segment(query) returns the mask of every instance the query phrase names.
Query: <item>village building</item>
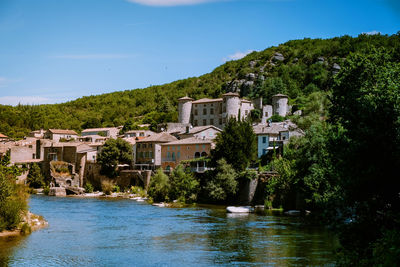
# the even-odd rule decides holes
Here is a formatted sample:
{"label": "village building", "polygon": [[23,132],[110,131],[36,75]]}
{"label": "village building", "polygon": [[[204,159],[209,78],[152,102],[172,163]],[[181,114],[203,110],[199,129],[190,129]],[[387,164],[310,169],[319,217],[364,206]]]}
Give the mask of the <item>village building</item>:
{"label": "village building", "polygon": [[43,139],[45,135],[46,131],[47,130],[41,129],[40,130],[36,130],[32,131],[28,134],[28,137],[38,138],[39,139]]}
{"label": "village building", "polygon": [[119,127],[115,127],[99,128],[94,128],[86,129],[81,132],[81,136],[83,137],[88,136],[99,135],[99,136],[111,138],[115,139],[118,137],[120,130],[124,127],[120,126]]}
{"label": "village building", "polygon": [[157,167],[161,166],[161,144],[170,142],[178,140],[177,138],[166,132],[160,132],[162,133],[155,134],[141,140],[136,141],[136,159],[135,168],[155,169]]}
{"label": "village building", "polygon": [[[199,158],[203,158],[209,156],[212,148],[214,148],[214,144],[211,140],[203,139],[199,139],[195,137],[190,137],[192,138],[188,138],[161,144],[161,160],[162,158],[161,166],[164,170],[169,171],[177,167],[183,160],[188,161]],[[196,163],[192,166],[192,171],[199,172],[204,172],[206,169],[206,164],[204,160],[193,162]]]}
{"label": "village building", "polygon": [[9,141],[9,137],[1,133],[0,134],[0,142],[5,142]]}
{"label": "village building", "polygon": [[82,142],[93,143],[103,143],[110,138],[98,135],[85,135],[87,136],[82,136],[78,137],[78,141]]}
{"label": "village building", "polygon": [[199,126],[213,125],[221,129],[224,128],[229,118],[244,119],[250,116],[250,111],[256,108],[262,110],[262,122],[265,123],[272,115],[277,114],[281,116],[285,116],[289,113],[290,109],[288,105],[288,96],[281,94],[277,94],[272,97],[272,105],[267,105],[263,106],[261,98],[251,101],[240,98],[238,93],[231,92],[222,95],[222,98],[212,99],[205,98],[197,100],[195,100],[187,96],[178,99],[178,114],[179,112],[178,122],[184,124],[191,123],[194,127]]}
{"label": "village building", "polygon": [[258,158],[262,157],[262,156],[274,151],[280,154],[282,153],[283,143],[289,139],[289,129],[285,128],[278,124],[270,123],[272,124],[259,124],[253,127],[254,131],[257,136],[257,152]]}
{"label": "village building", "polygon": [[73,130],[55,129],[50,129],[45,132],[44,137],[45,139],[49,139],[57,142],[65,140],[66,141],[75,140],[78,138],[78,134],[74,131]]}
{"label": "village building", "polygon": [[126,132],[125,131],[124,136],[125,138],[136,137],[147,137],[152,135],[156,133],[150,130],[131,130]]}
{"label": "village building", "polygon": [[200,139],[208,139],[213,140],[216,138],[217,134],[222,132],[222,130],[212,125],[207,125],[209,126],[199,126],[195,127],[187,126],[185,131],[178,134],[179,138],[182,139],[194,137]]}

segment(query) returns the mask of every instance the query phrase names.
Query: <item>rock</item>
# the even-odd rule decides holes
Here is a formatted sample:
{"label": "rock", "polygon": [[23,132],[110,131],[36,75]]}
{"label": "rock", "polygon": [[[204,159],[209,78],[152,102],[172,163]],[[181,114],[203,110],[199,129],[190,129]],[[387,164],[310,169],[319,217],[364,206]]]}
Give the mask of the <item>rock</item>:
{"label": "rock", "polygon": [[325,58],[323,57],[319,57],[318,56],[317,61],[316,63],[323,64],[325,62]]}
{"label": "rock", "polygon": [[248,73],[247,75],[246,73],[246,78],[249,80],[255,80],[256,78],[256,74],[252,73]]}
{"label": "rock", "polygon": [[260,79],[258,80],[264,81],[265,80],[265,76],[264,75],[260,75],[258,78]]}
{"label": "rock", "polygon": [[248,206],[242,206],[238,207],[232,206],[228,206],[226,209],[228,213],[250,213],[254,212],[254,209],[252,207]]}
{"label": "rock", "polygon": [[338,72],[341,68],[340,65],[339,65],[336,63],[334,63],[332,67],[333,70],[338,70]]}
{"label": "rock", "polygon": [[293,59],[293,63],[297,63],[299,60],[297,57]]}
{"label": "rock", "polygon": [[284,56],[280,53],[276,52],[272,58],[273,61],[284,61]]}
{"label": "rock", "polygon": [[293,115],[296,115],[301,116],[302,114],[302,110],[298,110],[294,112]]}
{"label": "rock", "polygon": [[290,211],[286,211],[285,214],[288,215],[293,216],[297,216],[301,214],[302,213],[298,210],[288,210]]}
{"label": "rock", "polygon": [[66,195],[66,189],[62,187],[51,187],[49,191],[49,196],[65,197]]}
{"label": "rock", "polygon": [[256,66],[257,62],[258,61],[250,61],[249,64],[250,67],[253,68]]}
{"label": "rock", "polygon": [[151,205],[155,206],[160,207],[166,207],[166,204],[164,203],[154,203]]}

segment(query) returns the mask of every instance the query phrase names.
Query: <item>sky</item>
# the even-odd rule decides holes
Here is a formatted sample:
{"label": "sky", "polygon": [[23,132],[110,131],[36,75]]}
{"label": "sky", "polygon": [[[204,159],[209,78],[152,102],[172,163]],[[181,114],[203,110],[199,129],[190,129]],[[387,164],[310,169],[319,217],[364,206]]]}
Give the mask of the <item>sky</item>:
{"label": "sky", "polygon": [[36,0],[0,0],[0,104],[15,105],[19,103],[24,104],[60,103],[86,96],[146,87],[175,81],[208,73],[228,60],[238,59],[253,51],[259,51],[294,39],[313,38],[327,38],[346,35],[356,36],[362,33],[375,34],[394,34],[400,31],[400,1],[393,0],[207,0]]}

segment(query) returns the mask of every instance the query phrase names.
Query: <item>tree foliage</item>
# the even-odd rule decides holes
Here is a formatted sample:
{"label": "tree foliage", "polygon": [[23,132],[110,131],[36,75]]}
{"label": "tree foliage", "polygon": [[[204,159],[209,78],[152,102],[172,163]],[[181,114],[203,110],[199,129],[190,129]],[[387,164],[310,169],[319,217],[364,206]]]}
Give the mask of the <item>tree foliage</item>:
{"label": "tree foliage", "polygon": [[215,139],[216,147],[212,155],[213,161],[215,162],[223,158],[238,171],[242,171],[246,169],[257,157],[257,150],[256,137],[250,122],[246,121],[238,121],[234,118],[230,118],[224,129]]}
{"label": "tree foliage", "polygon": [[44,186],[45,185],[44,181],[44,177],[38,164],[37,163],[33,163],[29,170],[29,172],[27,178],[27,182],[31,188],[40,188]]}
{"label": "tree foliage", "polygon": [[170,176],[171,186],[170,199],[176,199],[182,202],[192,202],[196,201],[199,188],[199,182],[190,170],[186,171],[182,165],[178,165],[171,173]]}
{"label": "tree foliage", "polygon": [[117,172],[116,172],[118,164],[131,164],[133,159],[132,152],[132,146],[126,141],[120,138],[115,139],[110,139],[106,141],[102,149],[98,155],[97,161],[101,166],[101,173],[111,177],[117,176]]}
{"label": "tree foliage", "polygon": [[169,200],[169,195],[171,187],[169,176],[165,174],[161,168],[159,168],[156,173],[151,179],[148,191],[148,195],[156,202],[167,201]]}

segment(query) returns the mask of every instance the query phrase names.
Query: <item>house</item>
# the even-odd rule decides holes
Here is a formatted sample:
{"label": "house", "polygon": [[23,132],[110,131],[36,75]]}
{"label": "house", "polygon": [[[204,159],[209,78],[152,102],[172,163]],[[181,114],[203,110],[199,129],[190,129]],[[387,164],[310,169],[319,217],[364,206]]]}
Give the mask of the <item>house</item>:
{"label": "house", "polygon": [[170,142],[178,140],[177,138],[166,132],[155,134],[141,140],[136,140],[136,159],[135,166],[136,168],[141,167],[153,169],[157,167],[161,166],[161,144]]}
{"label": "house", "polygon": [[53,141],[59,142],[61,140],[76,140],[78,136],[78,135],[75,131],[71,130],[57,129],[48,129],[44,135],[45,140],[46,139],[49,139]]}
{"label": "house", "polygon": [[99,135],[105,137],[116,139],[118,137],[120,130],[124,127],[120,126],[118,127],[114,127],[100,128],[96,128],[86,129],[81,132],[81,136],[83,137],[86,136],[95,135]]}
{"label": "house", "polygon": [[268,154],[269,152],[273,151],[277,152],[281,154],[283,147],[283,142],[289,139],[289,129],[285,128],[278,124],[272,123],[270,124],[259,124],[253,127],[254,132],[257,136],[257,154],[259,158],[264,155]]}
{"label": "house", "polygon": [[103,143],[108,139],[110,138],[98,135],[85,135],[87,136],[82,136],[78,137],[78,139],[80,142],[97,143]]}
{"label": "house", "polygon": [[46,139],[39,139],[31,137],[27,137],[26,139],[15,142],[9,149],[10,151],[10,161],[12,164],[25,163],[37,162],[43,160],[44,150],[44,146],[51,143],[51,141]]}
{"label": "house", "polygon": [[222,132],[222,130],[218,128],[213,125],[207,125],[209,126],[186,127],[186,129],[184,132],[180,132],[178,135],[180,139],[182,139],[194,137],[200,139],[208,139],[213,140],[216,138],[217,134]]}
{"label": "house", "polygon": [[40,130],[31,131],[28,135],[28,137],[32,137],[40,139],[43,139],[45,135],[46,131],[44,129],[40,129]]}
{"label": "house", "polygon": [[0,134],[0,142],[5,142],[9,141],[9,137],[1,133]]}
{"label": "house", "polygon": [[125,138],[134,137],[145,137],[150,136],[156,133],[150,130],[131,130],[126,132],[125,131],[124,136]]}
{"label": "house", "polygon": [[[182,160],[189,161],[194,159],[206,157],[210,155],[211,150],[214,146],[213,141],[205,139],[201,139],[194,137],[183,139],[161,144],[161,167],[165,170],[169,171],[175,168],[179,165]],[[200,162],[196,162],[193,171],[204,171],[206,167],[204,159]]]}

